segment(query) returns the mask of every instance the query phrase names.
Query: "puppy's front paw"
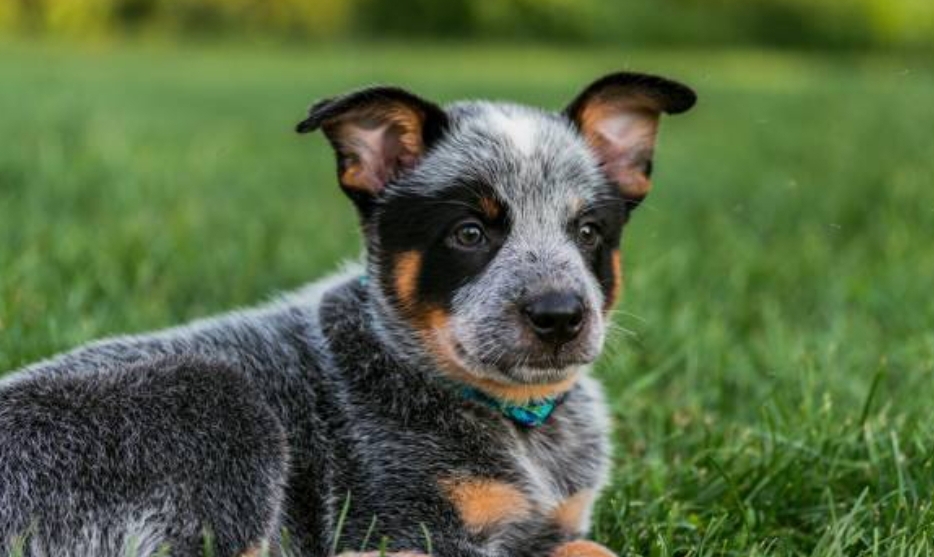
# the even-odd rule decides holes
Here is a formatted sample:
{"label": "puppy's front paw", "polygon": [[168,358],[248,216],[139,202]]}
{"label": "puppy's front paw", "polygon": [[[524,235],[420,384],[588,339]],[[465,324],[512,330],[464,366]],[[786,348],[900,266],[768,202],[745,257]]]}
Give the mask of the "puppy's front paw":
{"label": "puppy's front paw", "polygon": [[617,557],[614,553],[605,547],[597,543],[585,540],[575,540],[558,546],[551,555],[551,557]]}

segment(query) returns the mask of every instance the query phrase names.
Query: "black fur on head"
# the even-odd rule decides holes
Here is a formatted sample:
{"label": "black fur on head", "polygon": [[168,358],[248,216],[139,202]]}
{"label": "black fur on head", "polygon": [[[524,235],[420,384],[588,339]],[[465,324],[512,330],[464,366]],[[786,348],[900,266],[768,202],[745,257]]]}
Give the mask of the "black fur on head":
{"label": "black fur on head", "polygon": [[430,358],[458,371],[460,378],[512,385],[564,384],[601,352],[608,314],[623,283],[619,240],[630,210],[648,193],[650,168],[660,114],[685,112],[696,100],[692,90],[661,77],[619,72],[599,79],[580,92],[562,113],[506,103],[479,101],[455,103],[444,108],[393,86],[369,88],[316,103],[298,127],[299,133],[322,129],[337,152],[339,183],[362,211],[368,268],[383,332],[394,337],[390,343],[411,353],[430,351]]}

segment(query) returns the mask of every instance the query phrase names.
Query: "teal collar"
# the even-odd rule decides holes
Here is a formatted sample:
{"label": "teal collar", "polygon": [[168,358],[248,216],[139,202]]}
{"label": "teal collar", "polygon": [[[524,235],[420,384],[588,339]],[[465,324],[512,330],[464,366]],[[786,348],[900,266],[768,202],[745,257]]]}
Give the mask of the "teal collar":
{"label": "teal collar", "polygon": [[529,428],[538,427],[545,424],[556,408],[563,403],[566,397],[566,393],[556,396],[530,401],[525,404],[519,404],[495,398],[473,387],[467,386],[462,386],[459,392],[463,398],[478,402],[490,408],[499,412],[517,424]]}

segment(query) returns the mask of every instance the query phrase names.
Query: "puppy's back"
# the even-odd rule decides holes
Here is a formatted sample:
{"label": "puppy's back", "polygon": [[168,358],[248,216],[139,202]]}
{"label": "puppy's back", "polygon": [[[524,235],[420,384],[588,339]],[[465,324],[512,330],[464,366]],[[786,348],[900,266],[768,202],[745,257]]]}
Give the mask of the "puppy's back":
{"label": "puppy's back", "polygon": [[203,543],[200,517],[215,516],[211,530],[224,533],[215,540],[221,555],[266,536],[280,505],[287,461],[284,430],[272,411],[254,395],[240,372],[215,362],[190,358],[157,359],[118,370],[74,374],[36,375],[0,388],[0,477],[8,480],[0,483],[0,553],[21,543],[27,555],[103,555],[150,554],[167,542],[178,555],[191,553]]}

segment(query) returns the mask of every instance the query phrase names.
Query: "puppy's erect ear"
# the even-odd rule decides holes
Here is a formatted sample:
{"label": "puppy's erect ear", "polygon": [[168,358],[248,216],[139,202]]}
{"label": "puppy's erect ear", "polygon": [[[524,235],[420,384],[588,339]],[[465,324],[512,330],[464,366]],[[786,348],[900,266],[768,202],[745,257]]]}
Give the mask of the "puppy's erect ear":
{"label": "puppy's erect ear", "polygon": [[685,85],[656,76],[623,72],[605,76],[592,83],[565,109],[564,114],[573,121],[590,145],[608,178],[618,185],[624,196],[635,206],[649,193],[651,183],[652,157],[661,113],[676,114],[689,110],[696,102],[696,94]]}
{"label": "puppy's erect ear", "polygon": [[309,110],[308,117],[297,125],[296,132],[305,133],[322,129],[336,152],[340,185],[354,201],[362,202],[375,196],[403,172],[412,168],[427,150],[441,135],[446,125],[446,115],[440,107],[400,88],[390,87],[372,87],[315,103]]}

